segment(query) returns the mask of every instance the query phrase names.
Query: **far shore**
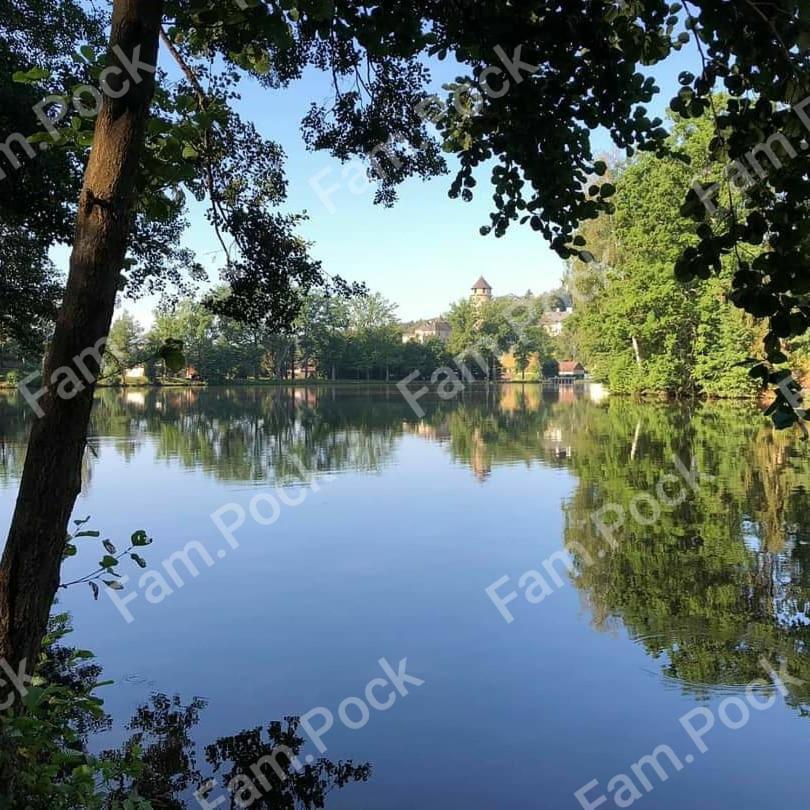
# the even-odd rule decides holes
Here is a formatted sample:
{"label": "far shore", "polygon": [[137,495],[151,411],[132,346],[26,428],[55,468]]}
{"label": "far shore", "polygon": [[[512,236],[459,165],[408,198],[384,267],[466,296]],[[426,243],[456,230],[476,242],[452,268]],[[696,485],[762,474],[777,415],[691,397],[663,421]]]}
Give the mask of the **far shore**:
{"label": "far shore", "polygon": [[[121,383],[99,382],[96,388],[108,390],[197,389],[243,387],[274,387],[278,388],[309,387],[315,388],[338,387],[384,387],[397,388],[401,380],[374,380],[301,378],[297,379],[247,379],[218,382],[179,379]],[[601,395],[621,399],[626,398],[641,401],[677,402],[720,401],[734,401],[769,404],[771,398],[766,395],[718,397],[714,396],[678,396],[662,392],[651,392],[643,394],[620,394],[611,392],[605,384],[588,378],[562,382],[550,379],[536,380],[522,380],[518,379],[487,381],[481,380],[465,383],[465,387],[483,387],[491,385],[503,385],[538,386],[553,389],[581,388],[586,385],[601,386]],[[426,386],[431,390],[438,390],[442,382],[432,383],[428,380],[412,380],[408,387]],[[11,392],[17,390],[18,385],[0,380],[0,392]]]}

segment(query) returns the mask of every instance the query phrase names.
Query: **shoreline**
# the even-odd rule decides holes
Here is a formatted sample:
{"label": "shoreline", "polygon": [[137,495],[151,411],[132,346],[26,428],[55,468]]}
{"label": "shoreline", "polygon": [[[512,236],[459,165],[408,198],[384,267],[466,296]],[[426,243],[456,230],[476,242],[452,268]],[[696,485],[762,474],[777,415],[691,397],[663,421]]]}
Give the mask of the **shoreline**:
{"label": "shoreline", "polygon": [[[207,389],[249,387],[283,388],[374,387],[397,388],[401,381],[371,380],[328,380],[310,379],[289,380],[236,380],[221,382],[186,381],[130,383],[98,383],[96,389],[113,390],[190,389]],[[662,392],[653,392],[642,394],[611,393],[605,384],[592,380],[579,380],[563,383],[546,380],[499,380],[495,381],[475,380],[464,384],[472,388],[492,386],[534,386],[550,389],[579,389],[585,386],[601,386],[603,396],[645,402],[664,402],[677,403],[700,402],[723,402],[736,401],[767,405],[770,400],[764,396],[730,396],[726,397],[691,395],[680,395]],[[414,380],[411,385],[427,386],[430,391],[436,392],[442,383],[431,383],[427,380]],[[9,393],[17,391],[18,385],[0,381],[0,393]]]}

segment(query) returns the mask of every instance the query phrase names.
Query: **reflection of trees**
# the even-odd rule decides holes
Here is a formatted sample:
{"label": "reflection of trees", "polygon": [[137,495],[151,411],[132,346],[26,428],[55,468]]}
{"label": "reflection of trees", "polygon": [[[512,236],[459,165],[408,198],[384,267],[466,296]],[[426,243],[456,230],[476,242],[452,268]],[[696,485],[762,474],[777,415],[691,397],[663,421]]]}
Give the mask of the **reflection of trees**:
{"label": "reflection of trees", "polygon": [[178,697],[155,693],[147,702],[138,707],[128,725],[132,735],[118,751],[105,751],[104,758],[111,760],[126,759],[138,750],[143,767],[135,781],[119,786],[108,798],[109,807],[116,807],[135,789],[139,795],[149,799],[153,807],[177,810],[199,804],[191,795],[198,791],[214,806],[223,797],[222,807],[250,807],[289,810],[325,807],[328,794],[354,782],[366,782],[371,774],[371,765],[346,761],[334,762],[323,757],[305,765],[297,759],[306,741],[298,732],[298,718],[289,717],[271,723],[264,729],[257,727],[219,738],[204,748],[207,768],[198,765],[198,752],[192,734],[207,703],[197,697],[187,706]]}
{"label": "reflection of trees", "polygon": [[509,385],[505,386],[470,386],[451,408],[429,410],[430,406],[424,399],[419,402],[428,411],[424,420],[408,426],[409,432],[436,441],[448,444],[452,459],[468,464],[480,480],[486,479],[494,467],[506,464],[541,462],[555,466],[561,466],[566,454],[563,449],[564,442],[557,440],[550,430],[559,405],[559,393],[536,386]]}
{"label": "reflection of trees", "polygon": [[328,390],[265,387],[223,389],[152,389],[141,393],[142,403],[127,401],[118,391],[102,391],[92,417],[97,435],[115,440],[115,447],[124,454],[132,453],[143,436],[153,439],[158,459],[177,461],[185,467],[202,469],[222,480],[300,480],[303,475],[328,470],[377,470],[386,464],[392,455],[396,438],[401,432],[401,419],[393,420],[377,412],[367,399],[341,399],[339,407],[332,403]]}
{"label": "reflection of trees", "polygon": [[[810,470],[790,436],[778,435],[752,418],[752,409],[739,406],[706,406],[695,410],[612,401],[606,408],[574,408],[559,412],[574,448],[571,463],[580,481],[566,508],[565,542],[575,558],[574,581],[586,596],[598,628],[622,622],[654,658],[664,658],[664,673],[698,690],[713,685],[743,684],[766,676],[759,662],[763,656],[775,666],[784,661],[790,674],[808,681],[806,689],[791,696],[795,703],[810,701],[810,658],[805,654],[810,638],[808,547],[801,517],[807,514]],[[688,464],[693,455],[698,469],[717,477],[704,482],[679,505],[664,509],[652,525],[642,526],[628,517],[611,547],[595,528],[592,515],[609,502],[627,510],[632,497],[642,492],[653,493],[662,474],[673,473],[672,452]]]}
{"label": "reflection of trees", "polygon": [[[432,393],[419,399],[427,414],[419,420],[399,391],[391,387],[368,386],[301,388],[287,387],[102,389],[96,398],[84,482],[89,483],[93,457],[111,450],[129,461],[150,441],[160,460],[179,462],[183,467],[201,469],[225,481],[293,481],[321,471],[358,470],[375,472],[390,462],[398,439],[407,433],[447,444],[453,458],[466,464],[483,480],[495,465],[542,460],[555,465],[563,464],[568,451],[565,442],[547,432],[551,411],[570,406],[561,404],[557,393],[534,386],[469,385],[458,399],[444,400]],[[0,463],[6,458],[5,474],[0,467],[0,483],[12,484],[21,470],[23,446],[28,422],[23,403],[0,400],[0,411],[6,444],[0,439]]]}
{"label": "reflection of trees", "polygon": [[447,421],[450,437],[450,451],[454,459],[468,463],[480,479],[486,477],[494,466],[499,464],[523,462],[528,465],[542,457],[541,441],[549,415],[547,410],[519,410],[505,412],[496,407],[486,408],[473,404],[464,404],[450,414]]}
{"label": "reflection of trees", "polygon": [[16,391],[10,392],[0,392],[0,485],[4,488],[9,486],[18,480],[22,472],[25,452],[25,440],[35,415]]}
{"label": "reflection of trees", "polygon": [[[92,806],[113,810],[134,806],[129,797],[136,796],[148,801],[155,810],[179,810],[200,805],[194,794],[209,797],[210,806],[271,808],[285,810],[324,808],[329,793],[353,783],[367,781],[371,774],[371,764],[337,761],[302,754],[306,741],[299,733],[299,718],[291,717],[222,737],[204,746],[204,761],[202,765],[194,732],[208,703],[197,697],[187,704],[178,697],[153,692],[148,701],[138,706],[128,723],[129,738],[119,748],[99,753],[93,766],[103,778],[97,781]],[[69,797],[73,808],[76,764],[83,769],[92,737],[113,727],[112,719],[101,709],[101,701],[92,696],[103,671],[90,654],[63,643],[71,628],[69,614],[53,615],[36,675],[51,699],[39,701],[29,720],[31,738],[20,745],[20,735],[0,740],[4,783],[11,791],[0,799],[0,807],[46,810],[56,796]],[[55,739],[48,751],[60,767],[52,771],[52,783],[38,785],[32,796],[27,782],[18,783],[9,775],[31,767],[30,757],[43,755],[35,740],[42,727]]]}
{"label": "reflection of trees", "polygon": [[[581,398],[562,402],[557,394],[534,386],[470,386],[455,400],[445,401],[430,393],[419,400],[427,415],[418,420],[398,390],[389,387],[303,388],[166,389],[100,393],[93,417],[95,435],[112,439],[118,453],[133,454],[146,439],[154,442],[159,457],[230,480],[294,480],[323,470],[378,470],[391,461],[398,439],[407,434],[438,443],[482,479],[500,464],[538,463],[570,469],[579,481],[566,506],[565,542],[575,559],[574,580],[590,604],[597,628],[622,623],[662,663],[665,673],[693,686],[744,683],[763,676],[758,660],[786,661],[790,672],[810,682],[810,657],[804,653],[810,640],[810,474],[804,448],[791,435],[775,434],[757,418],[755,406],[714,404],[696,407],[615,399],[598,405]],[[675,473],[672,454],[715,477],[673,508],[664,508],[651,526],[640,526],[627,517],[616,548],[610,548],[595,529],[591,516],[609,502],[625,509],[638,493],[653,493],[661,475]],[[6,465],[3,475],[13,478],[23,437],[31,418],[23,403],[0,397]]]}
{"label": "reflection of trees", "polygon": [[197,697],[187,706],[177,697],[155,692],[148,702],[138,707],[128,725],[132,735],[119,751],[106,751],[103,756],[111,760],[126,758],[136,749],[144,766],[137,778],[130,784],[120,785],[109,797],[109,807],[117,806],[135,789],[138,795],[149,799],[153,807],[178,810],[198,804],[190,795],[198,791],[214,806],[219,798],[226,798],[219,804],[232,808],[248,806],[278,810],[323,808],[329,793],[354,782],[366,782],[371,774],[371,765],[345,761],[334,762],[322,757],[305,765],[297,759],[306,741],[298,732],[299,720],[293,717],[271,722],[265,730],[259,727],[222,737],[205,746],[206,773],[198,767],[198,752],[192,734],[207,703]]}

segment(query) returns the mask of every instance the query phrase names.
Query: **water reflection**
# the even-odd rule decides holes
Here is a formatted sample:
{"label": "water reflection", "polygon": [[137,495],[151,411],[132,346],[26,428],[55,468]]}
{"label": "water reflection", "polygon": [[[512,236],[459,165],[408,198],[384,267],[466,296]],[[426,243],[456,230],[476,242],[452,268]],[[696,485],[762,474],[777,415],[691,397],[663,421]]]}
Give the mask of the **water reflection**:
{"label": "water reflection", "polygon": [[[306,810],[325,807],[328,794],[352,783],[367,781],[371,774],[371,764],[348,761],[334,762],[324,757],[306,763],[298,760],[306,740],[299,734],[299,719],[292,717],[221,737],[203,747],[205,764],[201,763],[193,732],[207,703],[198,697],[185,705],[179,696],[153,693],[148,702],[139,706],[128,724],[131,735],[121,749],[106,751],[103,755],[106,760],[126,759],[134,749],[139,751],[143,767],[139,776],[114,790],[109,797],[109,807],[115,807],[134,792],[149,799],[153,807],[174,810],[197,806],[272,808],[276,810]],[[196,793],[204,802],[196,801]]]}
{"label": "water reflection", "polygon": [[[810,683],[810,521],[810,468],[806,448],[792,435],[774,433],[751,406],[739,404],[683,406],[612,399],[597,404],[573,393],[516,385],[473,389],[451,403],[427,396],[420,401],[427,414],[419,420],[395,388],[264,388],[103,391],[93,414],[94,452],[132,459],[150,445],[158,462],[177,464],[228,481],[300,480],[302,472],[354,470],[378,471],[393,463],[402,441],[424,441],[437,445],[484,484],[501,465],[539,465],[569,471],[575,484],[564,506],[564,543],[574,558],[573,582],[583,595],[598,631],[624,627],[657,663],[663,675],[700,696],[717,687],[744,684],[763,677],[762,656]],[[627,520],[608,549],[591,516],[609,502],[626,507],[638,493],[653,491],[662,473],[670,473],[674,454],[712,477],[648,526]],[[31,418],[19,401],[0,395],[0,485],[12,487],[21,471],[23,439]],[[791,686],[791,702],[802,711],[810,700],[810,692]],[[586,565],[576,550],[585,548],[592,562]],[[255,735],[243,744],[261,745]]]}
{"label": "water reflection", "polygon": [[[104,807],[111,809],[130,806],[133,794],[146,799],[155,810],[181,810],[188,807],[205,806],[271,808],[281,810],[324,808],[328,794],[357,782],[366,782],[371,774],[371,764],[332,760],[302,754],[306,739],[299,734],[299,718],[289,717],[218,738],[202,747],[205,763],[201,763],[195,732],[208,702],[196,697],[185,703],[180,696],[153,692],[148,701],[138,706],[126,726],[130,736],[119,748],[102,751],[99,756],[115,774],[122,774],[121,764],[138,761],[137,776],[116,776],[114,782],[105,784]],[[77,697],[88,693],[100,680],[102,669],[95,661],[85,662],[84,655],[62,641],[71,630],[68,613],[52,616],[50,630],[55,642],[47,644],[39,674],[48,683],[68,687]],[[69,719],[78,736],[68,747],[86,752],[93,743],[93,736],[110,730],[114,722],[104,711],[89,712],[86,702],[77,701]],[[29,796],[24,806],[39,807]],[[56,781],[70,779],[67,772],[56,777]]]}
{"label": "water reflection", "polygon": [[[605,630],[622,624],[660,665],[664,674],[701,696],[714,687],[746,684],[764,676],[761,659],[784,664],[791,675],[810,682],[810,617],[808,613],[810,551],[807,528],[808,472],[806,449],[793,437],[762,427],[753,410],[735,406],[715,406],[692,409],[634,404],[615,400],[606,409],[572,408],[559,415],[573,448],[571,466],[579,481],[566,506],[565,544],[572,549],[587,549],[589,563],[578,560],[573,579],[586,598],[596,627]],[[628,518],[616,535],[616,544],[607,546],[591,516],[608,502],[627,506],[638,492],[651,492],[663,472],[672,472],[672,454],[688,460],[694,457],[697,468],[708,474],[680,505],[662,509],[657,521],[645,526]],[[790,687],[790,702],[801,709],[810,701],[809,686]]]}

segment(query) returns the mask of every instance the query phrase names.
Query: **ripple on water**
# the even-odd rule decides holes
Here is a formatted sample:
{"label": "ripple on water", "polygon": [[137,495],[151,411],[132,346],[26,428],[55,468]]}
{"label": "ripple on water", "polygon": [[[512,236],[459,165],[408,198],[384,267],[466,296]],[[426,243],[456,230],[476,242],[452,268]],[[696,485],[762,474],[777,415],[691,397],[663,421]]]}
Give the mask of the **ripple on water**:
{"label": "ripple on water", "polygon": [[[646,666],[640,667],[646,676],[660,680],[665,688],[701,693],[707,697],[714,695],[735,695],[747,691],[753,694],[770,694],[775,686],[769,680],[764,669],[754,678],[747,680],[704,681],[682,677],[668,670],[667,664],[663,664],[661,669],[656,670]],[[688,645],[683,643],[683,639],[688,636],[689,641],[698,646],[702,640],[715,645],[722,642],[722,638],[706,628],[695,628],[694,625],[685,624],[660,633],[630,633],[631,640],[647,648],[648,652],[650,648],[658,649],[667,663],[671,663],[671,653],[676,653],[687,649]],[[753,647],[749,647],[747,651],[753,658],[756,653]]]}

